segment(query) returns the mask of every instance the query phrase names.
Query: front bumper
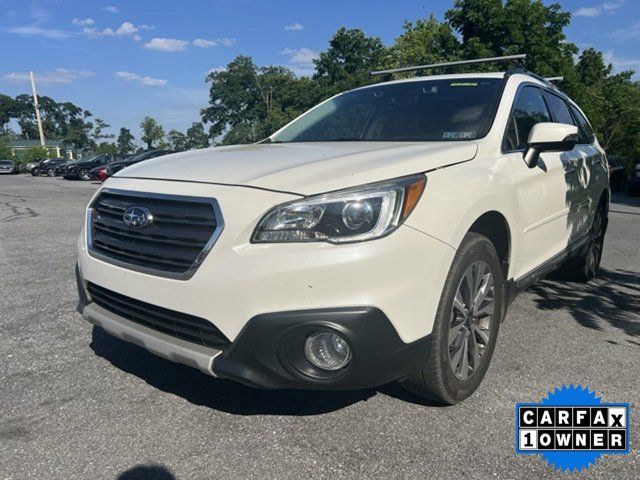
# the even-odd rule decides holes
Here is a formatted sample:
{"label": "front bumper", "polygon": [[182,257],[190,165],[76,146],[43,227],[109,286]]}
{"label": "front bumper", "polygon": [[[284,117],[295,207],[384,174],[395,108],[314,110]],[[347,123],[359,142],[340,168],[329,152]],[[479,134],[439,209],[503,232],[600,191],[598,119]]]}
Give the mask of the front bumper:
{"label": "front bumper", "polygon": [[[234,380],[252,387],[275,389],[306,389],[349,390],[373,387],[399,379],[418,369],[427,359],[431,344],[431,335],[407,344],[402,341],[384,313],[375,307],[363,307],[324,309],[272,313],[253,317],[231,345],[221,350],[196,344],[165,334],[124,318],[92,302],[86,291],[78,267],[75,267],[79,298],[78,309],[86,320],[120,339],[136,344],[161,357],[196,368],[211,376]],[[338,332],[349,342],[353,360],[343,369],[336,372],[328,372],[315,368],[303,358],[303,346],[307,335],[321,330]]]}

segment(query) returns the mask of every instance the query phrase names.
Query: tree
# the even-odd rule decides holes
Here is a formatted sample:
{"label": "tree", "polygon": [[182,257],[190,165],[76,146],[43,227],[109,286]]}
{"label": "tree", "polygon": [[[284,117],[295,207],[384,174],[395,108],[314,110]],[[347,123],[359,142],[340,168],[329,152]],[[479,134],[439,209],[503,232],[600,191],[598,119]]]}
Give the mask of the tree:
{"label": "tree", "polygon": [[117,146],[120,153],[130,153],[134,150],[135,146],[133,142],[135,138],[131,133],[129,129],[121,126],[117,140]]}
{"label": "tree", "polygon": [[8,135],[0,135],[0,159],[9,159],[13,157],[13,153],[9,146],[9,139]]}
{"label": "tree", "polygon": [[164,136],[164,130],[160,124],[156,120],[151,117],[147,116],[143,120],[140,125],[142,132],[141,140],[146,144],[148,150],[154,149],[154,145],[159,144],[163,140]]}
{"label": "tree", "polygon": [[420,65],[455,60],[460,54],[461,45],[450,25],[438,21],[432,14],[427,20],[420,19],[414,22],[405,21],[402,34],[396,38],[394,44],[391,48],[390,63],[387,67],[392,68],[416,65]]}
{"label": "tree", "polygon": [[187,129],[186,136],[186,142],[189,149],[196,149],[207,148],[209,145],[209,140],[207,135],[201,122],[194,122],[191,127]]}
{"label": "tree", "polygon": [[369,73],[380,66],[388,52],[378,37],[367,37],[361,29],[347,29],[342,27],[334,34],[329,43],[329,48],[325,51],[320,53],[318,59],[314,61],[316,68],[314,79],[324,82],[332,92],[337,92],[373,82]]}
{"label": "tree", "polygon": [[100,142],[102,143],[98,144],[94,150],[94,154],[98,155],[99,154],[106,154],[104,153],[114,154],[118,153],[118,148],[116,144],[112,142]]}
{"label": "tree", "polygon": [[167,139],[169,144],[169,148],[176,151],[184,151],[189,149],[188,141],[187,140],[187,136],[183,133],[179,131],[175,130],[170,130],[167,135]]}

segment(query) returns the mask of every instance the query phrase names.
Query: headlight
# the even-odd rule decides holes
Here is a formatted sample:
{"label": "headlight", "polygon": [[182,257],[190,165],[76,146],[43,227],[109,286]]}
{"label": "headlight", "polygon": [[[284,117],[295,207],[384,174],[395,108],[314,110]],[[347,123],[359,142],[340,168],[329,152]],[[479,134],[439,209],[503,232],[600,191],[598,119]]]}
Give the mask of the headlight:
{"label": "headlight", "polygon": [[252,236],[253,243],[302,242],[321,241],[335,243],[362,241],[381,237],[395,230],[409,215],[419,200],[426,183],[426,178],[424,174],[348,189],[295,201],[275,207],[266,214],[258,224]]}

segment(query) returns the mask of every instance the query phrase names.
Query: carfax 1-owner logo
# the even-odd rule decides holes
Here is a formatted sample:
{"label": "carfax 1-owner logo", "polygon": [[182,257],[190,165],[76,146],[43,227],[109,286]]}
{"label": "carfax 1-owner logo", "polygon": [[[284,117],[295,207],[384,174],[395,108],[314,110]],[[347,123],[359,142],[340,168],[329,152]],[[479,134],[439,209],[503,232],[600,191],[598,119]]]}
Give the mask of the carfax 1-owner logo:
{"label": "carfax 1-owner logo", "polygon": [[515,417],[516,429],[516,452],[520,454],[540,454],[552,467],[565,471],[574,471],[587,468],[604,454],[628,454],[630,450],[629,426],[630,422],[629,403],[605,403],[593,392],[581,386],[570,385],[557,388],[538,403],[520,403],[516,405]]}

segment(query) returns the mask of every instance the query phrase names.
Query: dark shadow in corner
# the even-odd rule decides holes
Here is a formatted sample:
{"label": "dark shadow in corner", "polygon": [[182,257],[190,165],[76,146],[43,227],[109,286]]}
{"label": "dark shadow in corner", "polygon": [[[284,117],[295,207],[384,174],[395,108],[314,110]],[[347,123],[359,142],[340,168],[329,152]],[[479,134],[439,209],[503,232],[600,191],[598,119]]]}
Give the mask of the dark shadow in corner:
{"label": "dark shadow in corner", "polygon": [[108,334],[102,328],[94,327],[90,346],[97,355],[107,360],[117,368],[140,378],[154,387],[181,397],[194,404],[238,415],[315,415],[338,410],[361,401],[365,401],[376,394],[375,389],[337,392],[328,391],[268,390],[254,389],[233,381],[212,378],[193,368],[172,362],[156,356],[136,345],[121,340]]}
{"label": "dark shadow in corner", "polygon": [[116,477],[116,480],[176,480],[176,478],[166,467],[159,465],[137,465],[123,472]]}
{"label": "dark shadow in corner", "polygon": [[534,301],[539,309],[548,311],[561,310],[567,310],[578,323],[584,327],[600,331],[605,323],[622,331],[628,335],[636,337],[640,336],[640,273],[626,270],[613,270],[601,269],[597,278],[589,283],[565,282],[554,281],[552,276],[548,279],[530,287],[529,292],[534,294]]}

